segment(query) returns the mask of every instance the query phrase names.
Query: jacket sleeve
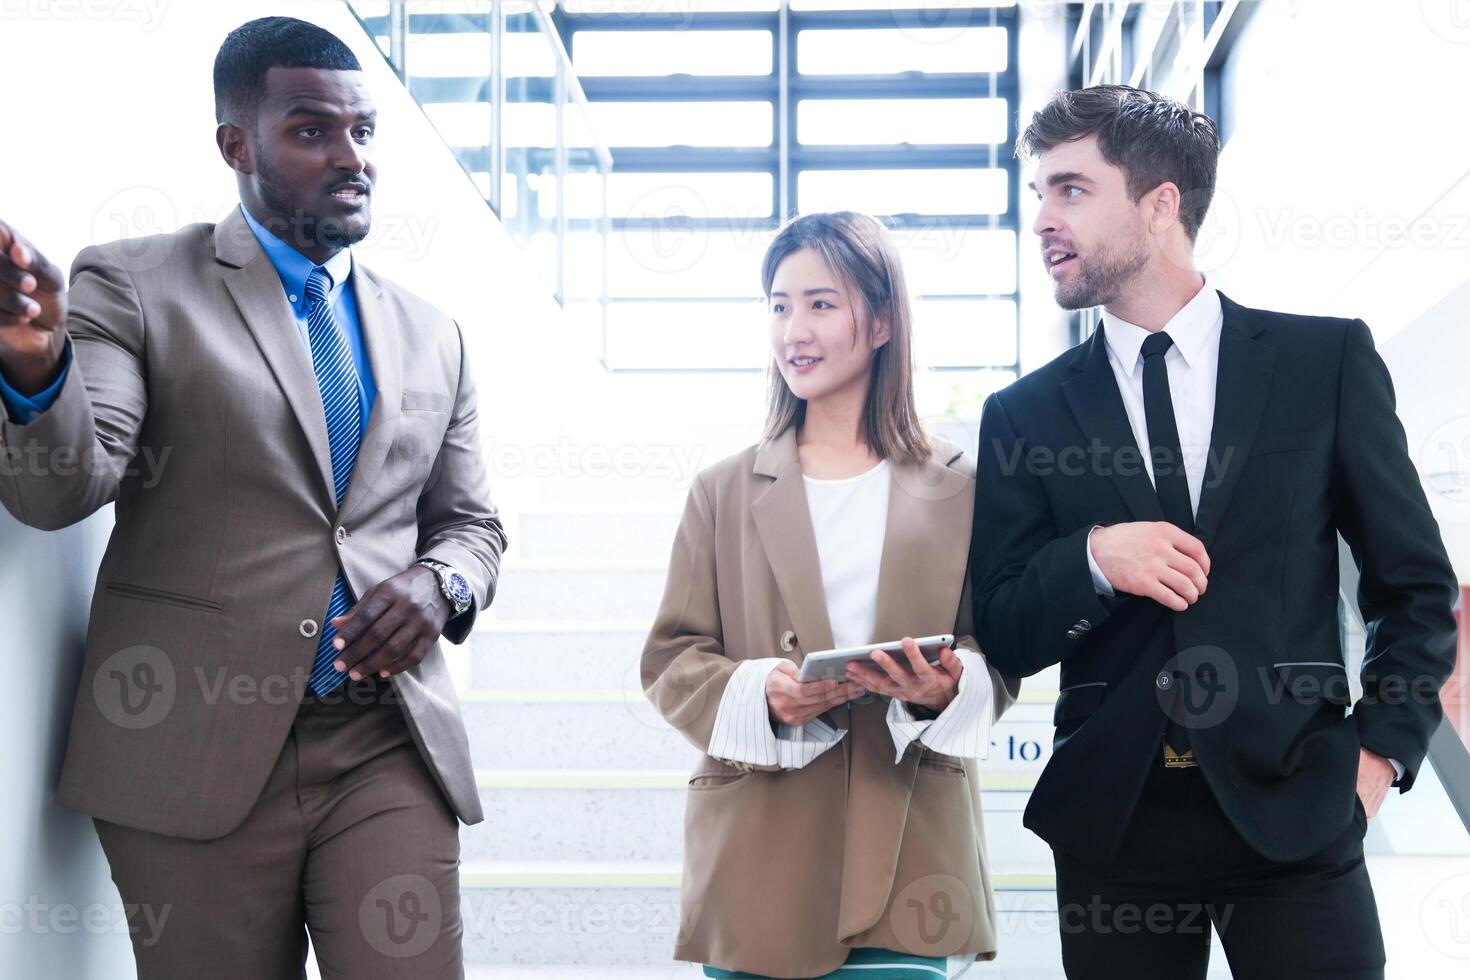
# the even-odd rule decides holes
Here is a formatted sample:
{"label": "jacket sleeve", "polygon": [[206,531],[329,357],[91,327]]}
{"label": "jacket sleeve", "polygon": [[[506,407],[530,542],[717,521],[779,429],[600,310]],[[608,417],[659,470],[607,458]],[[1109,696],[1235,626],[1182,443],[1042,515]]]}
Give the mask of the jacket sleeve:
{"label": "jacket sleeve", "polygon": [[967,578],[962,590],[961,605],[957,614],[955,648],[968,650],[980,655],[990,676],[990,681],[993,691],[993,721],[997,721],[1018,700],[1022,681],[1019,676],[1005,673],[996,666],[981,648],[975,634],[973,611],[974,607],[970,577],[967,569]]}
{"label": "jacket sleeve", "polygon": [[1366,628],[1366,652],[1362,671],[1363,697],[1354,707],[1361,744],[1376,754],[1397,760],[1406,768],[1399,787],[1405,792],[1412,784],[1443,713],[1438,693],[1454,666],[1456,635],[1453,607],[1458,590],[1455,575],[1407,447],[1405,432],[1396,414],[1393,384],[1365,323],[1361,319],[1350,323],[1344,340],[1333,465],[1333,518],[1359,569],[1358,602]]}
{"label": "jacket sleeve", "polygon": [[1012,677],[1030,676],[1078,652],[1082,634],[1073,627],[1085,620],[1092,629],[1100,625],[1110,614],[1095,590],[1087,558],[1088,525],[1059,537],[1045,488],[1025,464],[1025,440],[1016,433],[997,393],[985,401],[980,429],[970,567],[976,636],[990,663]]}
{"label": "jacket sleeve", "polygon": [[117,497],[119,486],[137,451],[147,407],[144,318],[130,273],[102,249],[90,245],[78,254],[71,269],[66,328],[72,353],[59,393],[49,408],[23,425],[0,413],[0,503],[21,523],[51,531],[80,522]]}
{"label": "jacket sleeve", "polygon": [[459,342],[460,370],[451,418],[429,476],[417,503],[418,557],[438,560],[459,570],[469,580],[475,599],[470,609],[448,621],[442,635],[452,643],[462,643],[471,632],[477,613],[491,604],[497,588],[500,559],[509,543],[496,507],[491,498],[488,477],[481,452],[478,424],[478,399],[461,330],[455,325]]}
{"label": "jacket sleeve", "polygon": [[[717,715],[737,664],[726,654],[722,636],[716,569],[714,512],[702,479],[695,477],[674,539],[665,590],[641,657],[641,681],[646,694],[663,717],[695,745],[708,755]],[[776,770],[780,765],[752,764],[751,769]]]}

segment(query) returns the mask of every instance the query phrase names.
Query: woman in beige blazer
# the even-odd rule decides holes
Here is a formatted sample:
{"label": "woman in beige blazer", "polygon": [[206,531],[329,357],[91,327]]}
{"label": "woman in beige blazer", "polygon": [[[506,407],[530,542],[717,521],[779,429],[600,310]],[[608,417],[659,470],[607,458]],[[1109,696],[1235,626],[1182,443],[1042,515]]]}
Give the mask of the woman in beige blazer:
{"label": "woman in beige blazer", "polygon": [[[996,938],[975,762],[988,754],[990,725],[1015,698],[1020,683],[990,670],[973,637],[966,571],[974,490],[974,465],[958,448],[921,430],[912,393],[910,305],[898,256],[884,228],[870,216],[841,212],[802,216],[781,228],[763,260],[772,353],[767,426],[762,442],[701,472],[694,482],[676,535],[666,589],[642,657],[643,686],[664,717],[706,753],[689,781],[678,959],[704,963],[707,976],[908,978],[957,975],[974,960],[994,958]],[[842,680],[797,682],[797,669],[806,652],[944,633],[957,636],[934,668],[907,642],[912,672],[880,654]]]}

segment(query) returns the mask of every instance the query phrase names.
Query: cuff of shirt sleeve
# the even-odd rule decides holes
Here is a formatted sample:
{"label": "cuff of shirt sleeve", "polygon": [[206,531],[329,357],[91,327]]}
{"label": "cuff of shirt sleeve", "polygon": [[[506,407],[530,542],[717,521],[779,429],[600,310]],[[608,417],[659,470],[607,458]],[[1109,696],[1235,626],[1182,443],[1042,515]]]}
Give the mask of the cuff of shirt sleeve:
{"label": "cuff of shirt sleeve", "polygon": [[718,707],[709,745],[709,756],[726,761],[793,769],[801,768],[837,744],[847,734],[847,729],[835,729],[818,718],[803,726],[773,725],[765,693],[767,677],[784,659],[772,657],[741,661],[732,673]]}
{"label": "cuff of shirt sleeve", "polygon": [[896,750],[895,764],[899,762],[910,744],[916,740],[929,749],[942,754],[965,758],[983,759],[989,756],[991,726],[994,720],[994,691],[990,672],[981,654],[965,648],[956,648],[954,652],[963,666],[955,697],[935,719],[916,718],[908,705],[897,699],[890,701],[886,719]]}
{"label": "cuff of shirt sleeve", "polygon": [[1115,590],[1100,568],[1095,559],[1090,544],[1091,534],[1102,525],[1095,525],[1090,531],[1086,540],[1086,553],[1087,561],[1095,591],[1101,596],[1109,598],[1114,596]]}
{"label": "cuff of shirt sleeve", "polygon": [[31,396],[23,395],[15,389],[0,372],[0,399],[11,422],[20,425],[29,424],[51,407],[59,396],[67,376],[71,359],[71,342],[69,338],[65,341],[58,377],[47,388]]}
{"label": "cuff of shirt sleeve", "polygon": [[1405,774],[1405,767],[1396,758],[1388,758],[1389,763],[1392,765],[1395,773],[1395,778],[1392,785],[1398,785],[1402,780]]}

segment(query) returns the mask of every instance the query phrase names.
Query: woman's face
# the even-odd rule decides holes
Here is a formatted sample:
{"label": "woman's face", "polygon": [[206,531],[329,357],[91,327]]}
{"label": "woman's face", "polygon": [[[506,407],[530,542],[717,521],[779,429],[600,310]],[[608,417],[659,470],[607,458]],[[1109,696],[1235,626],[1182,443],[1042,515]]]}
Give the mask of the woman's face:
{"label": "woman's face", "polygon": [[881,326],[870,345],[864,329],[859,329],[860,305],[853,302],[847,287],[816,251],[805,247],[785,257],[776,268],[768,304],[772,352],[782,376],[796,397],[810,402],[854,386],[866,386],[874,350],[888,341],[889,333],[886,325]]}

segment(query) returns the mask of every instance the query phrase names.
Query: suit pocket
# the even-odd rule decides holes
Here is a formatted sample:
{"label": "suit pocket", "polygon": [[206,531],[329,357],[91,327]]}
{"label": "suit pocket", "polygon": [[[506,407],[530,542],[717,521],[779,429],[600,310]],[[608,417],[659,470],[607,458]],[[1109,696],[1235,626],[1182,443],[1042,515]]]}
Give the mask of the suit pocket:
{"label": "suit pocket", "polygon": [[222,604],[196,597],[154,588],[119,582],[109,582],[104,587],[109,594],[123,598],[149,602],[156,602],[193,610],[217,613],[223,610]]}
{"label": "suit pocket", "polygon": [[956,778],[962,778],[966,776],[966,771],[961,760],[926,749],[919,759],[918,768],[931,773]]}
{"label": "suit pocket", "polygon": [[448,414],[451,401],[450,396],[446,393],[440,392],[409,390],[405,389],[402,394],[401,411],[437,412],[443,414]]}
{"label": "suit pocket", "polygon": [[1060,728],[1065,722],[1084,717],[1094,712],[1102,701],[1107,688],[1107,682],[1098,681],[1075,684],[1060,690],[1054,710],[1053,725]]}
{"label": "suit pocket", "polygon": [[1335,662],[1282,662],[1273,664],[1277,680],[1276,695],[1282,695],[1298,703],[1315,705],[1324,703],[1345,706],[1350,703],[1351,695],[1349,682],[1344,666]]}
{"label": "suit pocket", "polygon": [[735,783],[747,777],[751,772],[737,769],[727,763],[707,756],[701,763],[689,780],[688,786],[690,790],[700,790],[715,789]]}

